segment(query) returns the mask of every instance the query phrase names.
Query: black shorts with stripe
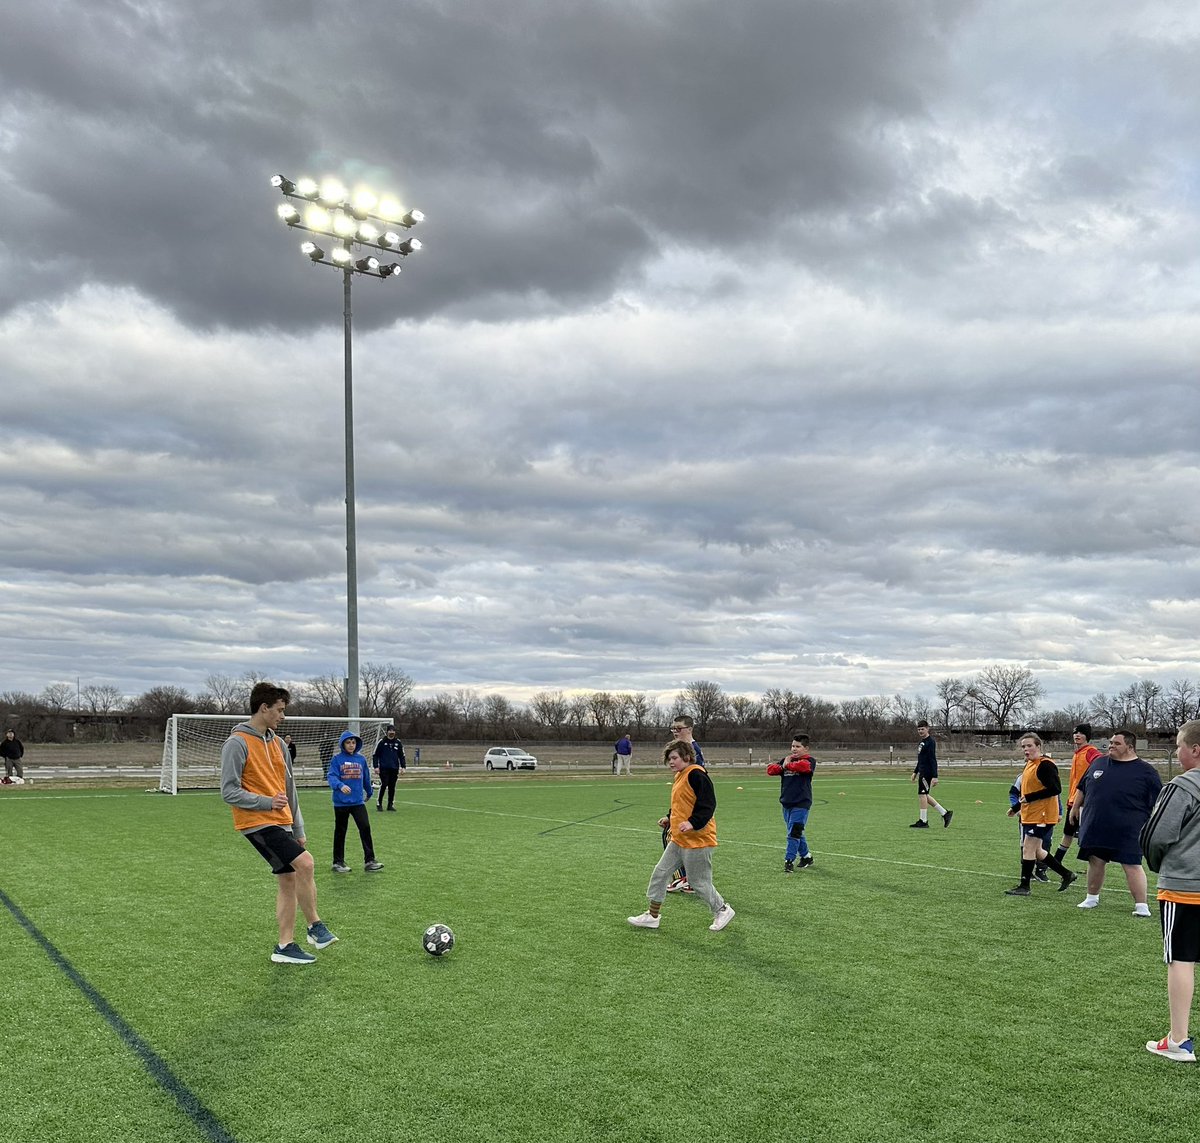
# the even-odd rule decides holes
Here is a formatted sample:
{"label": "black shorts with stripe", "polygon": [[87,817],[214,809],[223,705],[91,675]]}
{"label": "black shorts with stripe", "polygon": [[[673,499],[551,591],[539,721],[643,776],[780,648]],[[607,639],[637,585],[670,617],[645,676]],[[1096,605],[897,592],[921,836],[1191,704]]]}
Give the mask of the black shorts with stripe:
{"label": "black shorts with stripe", "polygon": [[1164,947],[1164,962],[1169,964],[1175,961],[1195,963],[1200,960],[1200,905],[1187,904],[1164,900],[1159,900]]}

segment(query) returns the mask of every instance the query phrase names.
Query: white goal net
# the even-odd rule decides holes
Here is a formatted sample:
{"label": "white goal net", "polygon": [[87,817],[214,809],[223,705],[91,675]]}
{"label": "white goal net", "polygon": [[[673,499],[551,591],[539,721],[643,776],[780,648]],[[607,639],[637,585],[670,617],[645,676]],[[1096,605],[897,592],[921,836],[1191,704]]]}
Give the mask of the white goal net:
{"label": "white goal net", "polygon": [[[169,718],[166,726],[159,787],[162,792],[173,794],[184,788],[219,788],[222,747],[234,728],[249,719],[249,715],[216,715],[176,714]],[[297,748],[293,771],[297,785],[319,785],[325,782],[329,759],[336,750],[342,733],[354,726],[347,717],[313,717],[297,716],[286,718],[280,729],[281,736],[290,734]],[[370,760],[376,745],[388,727],[394,725],[392,719],[359,717],[356,731],[362,738],[362,753]]]}

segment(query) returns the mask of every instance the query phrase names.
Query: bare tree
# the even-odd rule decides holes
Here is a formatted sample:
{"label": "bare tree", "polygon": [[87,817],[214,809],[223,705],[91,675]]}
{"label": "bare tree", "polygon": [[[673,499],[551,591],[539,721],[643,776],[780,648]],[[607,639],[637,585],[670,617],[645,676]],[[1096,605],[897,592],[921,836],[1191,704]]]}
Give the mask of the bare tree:
{"label": "bare tree", "polygon": [[748,727],[756,723],[762,714],[762,707],[760,703],[748,696],[739,694],[730,697],[728,705],[730,714],[736,726],[741,727]]}
{"label": "bare tree", "polygon": [[1025,714],[1032,715],[1045,691],[1029,668],[997,665],[984,669],[970,684],[968,692],[1001,731],[1008,729],[1011,723]]}
{"label": "bare tree", "polygon": [[221,674],[211,674],[206,677],[204,690],[198,698],[198,703],[209,707],[212,714],[239,713],[248,710],[250,688],[242,678],[236,679],[230,676]]}
{"label": "bare tree", "polygon": [[761,701],[762,708],[769,715],[776,737],[780,737],[798,722],[801,703],[801,698],[789,689],[783,690],[772,688],[765,692]]}
{"label": "bare tree", "polygon": [[936,714],[937,725],[949,730],[954,724],[955,716],[961,712],[963,702],[969,692],[968,684],[956,677],[945,677],[936,683],[936,688],[939,704]]}
{"label": "bare tree", "polygon": [[562,691],[544,692],[535,693],[530,702],[530,707],[534,717],[543,727],[553,730],[556,735],[560,736],[568,717],[568,703]]}
{"label": "bare tree", "polygon": [[611,693],[600,691],[590,692],[587,698],[589,710],[594,723],[602,732],[614,724],[615,706]]}
{"label": "bare tree", "polygon": [[179,687],[164,685],[151,688],[133,700],[130,706],[130,710],[165,725],[166,721],[174,713],[193,713],[195,704],[188,692]]}
{"label": "bare tree", "polygon": [[464,727],[467,732],[475,735],[479,734],[484,709],[483,702],[479,696],[474,690],[467,688],[460,688],[454,692],[453,698],[454,708]]}
{"label": "bare tree", "polygon": [[483,716],[492,737],[511,737],[517,712],[512,703],[502,694],[494,693],[486,696],[483,701]]}
{"label": "bare tree", "polygon": [[88,712],[101,715],[114,713],[123,709],[125,705],[125,699],[121,692],[114,684],[92,684],[82,689],[81,696],[83,706]]}
{"label": "bare tree", "polygon": [[890,711],[894,722],[907,727],[915,721],[915,712],[914,703],[904,695],[897,693],[891,698]]}
{"label": "bare tree", "polygon": [[627,721],[632,722],[634,730],[640,732],[645,725],[655,725],[654,711],[657,709],[645,693],[635,692],[630,697],[630,706]]}
{"label": "bare tree", "polygon": [[683,710],[693,718],[698,736],[703,737],[707,735],[707,730],[710,722],[725,715],[728,707],[728,699],[718,683],[704,680],[695,680],[685,684],[681,692],[680,699]]}
{"label": "bare tree", "polygon": [[1175,732],[1186,722],[1193,718],[1200,717],[1200,691],[1190,679],[1173,679],[1164,692],[1162,702],[1164,723]]}
{"label": "bare tree", "polygon": [[330,716],[345,715],[348,709],[347,704],[345,678],[334,673],[330,673],[326,675],[313,677],[297,690],[297,694],[293,696],[307,713],[316,716]]}
{"label": "bare tree", "polygon": [[362,666],[360,673],[360,697],[361,713],[367,717],[394,717],[404,708],[412,692],[414,684],[412,678],[398,668],[390,664],[367,663]]}
{"label": "bare tree", "polygon": [[1111,699],[1101,691],[1090,699],[1088,703],[1088,709],[1092,721],[1110,730],[1118,728],[1125,724],[1129,718],[1128,709],[1121,694],[1114,695]]}
{"label": "bare tree", "polygon": [[583,728],[588,721],[590,708],[589,696],[585,694],[580,694],[572,697],[568,702],[568,720],[575,728],[579,737],[583,738]]}
{"label": "bare tree", "polygon": [[846,729],[858,734],[865,739],[882,736],[887,728],[887,719],[890,703],[886,696],[870,696],[844,701],[839,705],[839,716]]}
{"label": "bare tree", "polygon": [[1160,718],[1161,699],[1163,692],[1161,685],[1151,679],[1142,679],[1129,688],[1129,707],[1135,726],[1145,729],[1158,725]]}
{"label": "bare tree", "polygon": [[63,711],[73,708],[77,694],[76,688],[67,683],[57,683],[48,686],[42,691],[40,697],[43,704],[52,715],[60,715]]}

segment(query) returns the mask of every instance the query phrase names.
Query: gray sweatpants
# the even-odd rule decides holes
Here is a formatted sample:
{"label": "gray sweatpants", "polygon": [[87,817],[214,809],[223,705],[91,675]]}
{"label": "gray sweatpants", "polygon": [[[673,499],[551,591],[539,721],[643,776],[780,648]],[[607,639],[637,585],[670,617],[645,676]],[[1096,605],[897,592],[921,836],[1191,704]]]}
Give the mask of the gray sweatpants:
{"label": "gray sweatpants", "polygon": [[684,848],[669,840],[651,876],[647,891],[648,901],[659,904],[665,899],[667,887],[674,876],[675,871],[681,864],[687,875],[688,882],[694,891],[710,908],[714,915],[725,906],[724,898],[716,891],[712,881],[712,855],[715,847]]}

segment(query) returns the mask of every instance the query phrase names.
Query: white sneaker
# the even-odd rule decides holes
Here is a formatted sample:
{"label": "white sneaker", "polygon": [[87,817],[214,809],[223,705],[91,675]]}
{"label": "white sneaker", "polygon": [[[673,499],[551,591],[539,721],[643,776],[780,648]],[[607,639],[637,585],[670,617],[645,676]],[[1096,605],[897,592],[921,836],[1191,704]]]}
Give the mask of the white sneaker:
{"label": "white sneaker", "polygon": [[667,888],[667,893],[684,892],[689,891],[689,886],[686,878],[678,878],[671,881]]}
{"label": "white sneaker", "polygon": [[657,929],[660,924],[660,916],[654,916],[648,911],[641,914],[627,918],[630,925],[644,928]]}
{"label": "white sneaker", "polygon": [[709,927],[711,931],[721,931],[735,917],[735,911],[727,902],[715,915],[713,922]]}
{"label": "white sneaker", "polygon": [[1077,908],[1086,909],[1090,909],[1098,907],[1100,903],[1098,898],[1085,897],[1085,898],[1082,902],[1078,903]]}
{"label": "white sneaker", "polygon": [[1133,911],[1133,916],[1138,917],[1143,917],[1147,918],[1151,917],[1151,913],[1148,904],[1144,903],[1137,903]]}

